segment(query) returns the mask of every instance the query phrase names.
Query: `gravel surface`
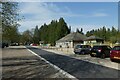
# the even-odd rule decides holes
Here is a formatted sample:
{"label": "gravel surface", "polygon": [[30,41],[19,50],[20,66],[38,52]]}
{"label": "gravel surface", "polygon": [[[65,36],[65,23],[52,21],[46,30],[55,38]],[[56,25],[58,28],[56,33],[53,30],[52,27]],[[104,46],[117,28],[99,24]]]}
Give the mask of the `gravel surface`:
{"label": "gravel surface", "polygon": [[74,54],[73,52],[71,53],[67,53],[67,54],[63,52],[65,51],[60,51],[49,49],[42,49],[50,52],[53,52],[57,54],[68,56],[74,58],[86,61],[97,64],[107,67],[115,69],[120,70],[120,63],[115,62],[111,62],[110,59],[110,58],[101,59],[101,58],[92,57],[89,55],[82,55]]}
{"label": "gravel surface", "polygon": [[2,49],[2,77],[3,79],[8,78],[16,79],[17,78],[27,79],[32,78],[32,79],[37,78],[63,78],[67,79],[67,77],[54,68],[50,65],[44,61],[32,54],[23,46],[9,46],[11,47]]}

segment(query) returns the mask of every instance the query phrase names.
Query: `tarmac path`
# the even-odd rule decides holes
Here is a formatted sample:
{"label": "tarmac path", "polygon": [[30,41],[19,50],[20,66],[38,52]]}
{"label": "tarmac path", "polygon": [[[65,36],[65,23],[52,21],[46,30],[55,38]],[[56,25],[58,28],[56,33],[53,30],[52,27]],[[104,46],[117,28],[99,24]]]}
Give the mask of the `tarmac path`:
{"label": "tarmac path", "polygon": [[110,68],[103,66],[92,63],[85,61],[77,59],[62,55],[56,54],[52,52],[45,51],[41,49],[37,48],[33,48],[33,47],[28,46],[26,47],[40,56],[44,58],[51,63],[57,66],[63,70],[74,76],[79,79],[80,78],[110,78],[115,79],[113,78],[118,78],[120,77],[119,73],[120,75],[120,71],[112,68]]}

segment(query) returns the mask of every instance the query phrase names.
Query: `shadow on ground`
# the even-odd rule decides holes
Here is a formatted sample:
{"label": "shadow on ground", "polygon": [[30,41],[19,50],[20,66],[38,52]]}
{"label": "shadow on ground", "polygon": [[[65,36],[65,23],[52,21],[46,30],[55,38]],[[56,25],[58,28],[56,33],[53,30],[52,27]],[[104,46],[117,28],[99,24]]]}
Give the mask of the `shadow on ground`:
{"label": "shadow on ground", "polygon": [[[37,78],[35,79],[44,78],[65,78],[64,75],[60,74],[58,70],[55,69],[47,63],[37,57],[33,55],[32,57],[31,55],[29,56],[25,56],[27,55],[23,56],[22,54],[22,56],[4,57],[2,59],[2,78],[5,79],[9,79],[13,80],[13,79],[17,80],[15,79],[26,79],[33,78],[31,79]],[[17,51],[21,50],[20,51],[24,49],[27,49],[25,48],[8,48],[13,51],[13,50],[17,50],[16,54],[17,53],[20,53]],[[4,52],[3,55],[5,56]],[[10,51],[7,49],[6,49],[6,50]],[[27,54],[29,55],[29,53]],[[15,53],[14,55],[16,55]],[[13,56],[13,53],[12,54]]]}
{"label": "shadow on ground", "polygon": [[111,68],[106,67],[98,64],[90,63],[90,62],[77,59],[62,55],[56,54],[52,52],[45,51],[40,49],[35,49],[27,47],[28,48],[30,49],[37,54],[44,58],[48,61],[57,66],[63,70],[69,73],[77,78],[107,78],[105,79],[110,78],[118,78],[119,76],[119,70],[118,70]]}

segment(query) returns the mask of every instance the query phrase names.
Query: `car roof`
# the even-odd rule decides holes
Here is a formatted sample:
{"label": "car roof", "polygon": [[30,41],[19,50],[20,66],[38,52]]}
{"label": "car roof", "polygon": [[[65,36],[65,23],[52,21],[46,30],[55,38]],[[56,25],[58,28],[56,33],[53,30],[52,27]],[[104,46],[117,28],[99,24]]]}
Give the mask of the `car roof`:
{"label": "car roof", "polygon": [[99,47],[106,46],[110,46],[108,45],[95,45],[92,47],[97,46],[101,46]]}
{"label": "car roof", "polygon": [[[83,44],[76,44],[79,45],[85,45]],[[89,44],[88,46],[90,46]]]}
{"label": "car roof", "polygon": [[113,46],[116,47],[120,47],[120,46]]}

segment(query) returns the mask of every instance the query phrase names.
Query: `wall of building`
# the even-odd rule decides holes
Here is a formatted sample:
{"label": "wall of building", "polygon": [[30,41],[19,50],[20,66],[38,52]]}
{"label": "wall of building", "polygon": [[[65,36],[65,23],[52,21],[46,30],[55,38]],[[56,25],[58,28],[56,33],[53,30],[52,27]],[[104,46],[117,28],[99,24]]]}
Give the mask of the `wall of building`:
{"label": "wall of building", "polygon": [[84,41],[84,44],[94,44],[98,42],[96,40],[92,40],[90,41]]}
{"label": "wall of building", "polygon": [[61,48],[59,47],[68,48],[72,48],[73,46],[73,42],[71,41],[67,42],[58,42],[56,43],[56,47]]}

